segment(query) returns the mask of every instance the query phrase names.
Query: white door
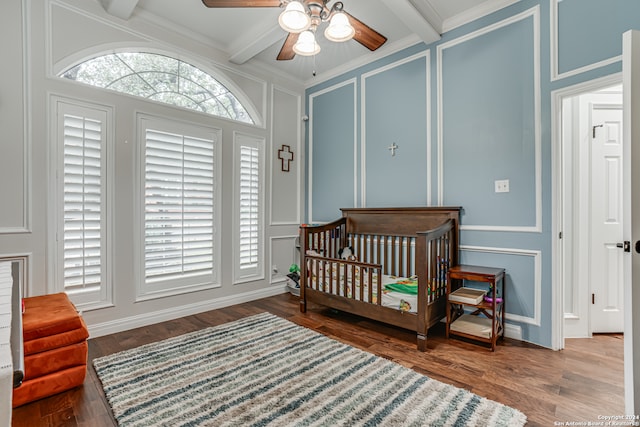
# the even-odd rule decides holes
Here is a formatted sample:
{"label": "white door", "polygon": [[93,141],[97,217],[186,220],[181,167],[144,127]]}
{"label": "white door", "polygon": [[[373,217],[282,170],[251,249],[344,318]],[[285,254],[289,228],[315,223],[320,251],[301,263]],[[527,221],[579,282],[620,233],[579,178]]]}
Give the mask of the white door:
{"label": "white door", "polygon": [[606,333],[623,332],[623,259],[624,253],[621,247],[623,240],[623,195],[622,191],[623,165],[623,129],[622,122],[623,114],[621,105],[591,104],[591,220],[590,265],[591,305],[590,316],[592,333]]}
{"label": "white door", "polygon": [[625,127],[624,140],[625,159],[624,176],[624,235],[631,240],[631,253],[624,257],[625,270],[624,291],[625,302],[624,343],[625,407],[625,412],[630,415],[640,413],[640,309],[640,245],[640,31],[628,31],[623,36],[623,103]]}

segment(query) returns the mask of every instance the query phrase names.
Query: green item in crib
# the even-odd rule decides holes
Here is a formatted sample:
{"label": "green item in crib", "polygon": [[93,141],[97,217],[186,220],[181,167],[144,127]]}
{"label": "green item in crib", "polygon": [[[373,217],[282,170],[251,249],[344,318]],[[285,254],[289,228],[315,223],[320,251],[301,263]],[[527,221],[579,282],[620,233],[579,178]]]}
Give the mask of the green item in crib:
{"label": "green item in crib", "polygon": [[398,282],[385,285],[385,289],[389,291],[393,291],[405,294],[412,295],[418,295],[418,284],[417,279],[408,279],[404,280]]}

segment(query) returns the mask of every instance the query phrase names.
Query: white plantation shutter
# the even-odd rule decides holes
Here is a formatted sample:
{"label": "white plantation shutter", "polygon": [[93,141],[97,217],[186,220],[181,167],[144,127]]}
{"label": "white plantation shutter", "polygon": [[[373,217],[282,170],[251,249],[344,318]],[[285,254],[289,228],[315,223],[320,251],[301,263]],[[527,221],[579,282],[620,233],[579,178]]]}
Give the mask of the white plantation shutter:
{"label": "white plantation shutter", "polygon": [[[215,147],[213,139],[199,138],[147,128],[145,132],[144,181],[144,266],[145,278],[147,282],[189,278],[195,278],[199,281],[212,279],[214,270],[214,217],[215,199],[214,195],[215,183]],[[186,286],[192,283],[181,283]]]}
{"label": "white plantation shutter", "polygon": [[55,227],[51,228],[51,249],[53,256],[53,287],[56,292],[66,292],[78,309],[87,310],[101,308],[111,304],[112,286],[109,251],[110,245],[111,220],[109,210],[111,195],[107,191],[110,187],[110,175],[109,162],[112,152],[111,128],[113,112],[110,107],[83,102],[51,95],[52,128],[51,163],[49,203],[54,207]]}
{"label": "white plantation shutter", "polygon": [[235,223],[235,281],[241,281],[252,280],[261,278],[263,274],[263,231],[264,213],[263,199],[263,185],[264,143],[263,139],[237,133],[234,137],[235,185],[235,210],[236,214]]}
{"label": "white plantation shutter", "polygon": [[103,149],[103,125],[102,121],[70,114],[63,114],[63,230],[62,234],[63,250],[63,275],[64,289],[68,291],[99,287],[102,282],[103,267],[102,262],[103,238],[102,232],[103,212],[103,177],[102,173]]}
{"label": "white plantation shutter", "polygon": [[239,244],[240,250],[240,256],[239,260],[241,269],[253,268],[254,270],[258,265],[259,256],[260,208],[260,199],[259,195],[260,185],[259,179],[260,165],[259,152],[258,147],[240,146],[240,190],[239,194],[240,206],[239,212],[240,236]]}

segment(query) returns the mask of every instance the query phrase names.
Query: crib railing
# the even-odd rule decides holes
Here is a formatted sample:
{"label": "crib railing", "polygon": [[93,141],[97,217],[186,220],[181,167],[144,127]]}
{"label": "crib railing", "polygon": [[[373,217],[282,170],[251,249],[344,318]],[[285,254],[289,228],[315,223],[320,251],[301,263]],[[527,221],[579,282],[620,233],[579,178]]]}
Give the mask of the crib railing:
{"label": "crib railing", "polygon": [[333,222],[318,226],[301,226],[301,247],[304,253],[312,251],[324,256],[334,258],[338,258],[338,251],[342,248],[346,246],[346,219],[342,218]]}
{"label": "crib railing", "polygon": [[415,236],[376,235],[368,234],[357,234],[353,233],[348,236],[349,245],[353,247],[354,253],[357,259],[361,261],[383,265],[383,274],[404,277],[409,277],[415,275],[415,267],[414,263],[415,255]]}
{"label": "crib railing", "polygon": [[307,274],[305,283],[307,288],[360,301],[374,303],[374,294],[378,296],[375,302],[376,305],[381,305],[382,285],[382,266],[374,264],[325,257],[318,255],[307,255],[305,267]]}

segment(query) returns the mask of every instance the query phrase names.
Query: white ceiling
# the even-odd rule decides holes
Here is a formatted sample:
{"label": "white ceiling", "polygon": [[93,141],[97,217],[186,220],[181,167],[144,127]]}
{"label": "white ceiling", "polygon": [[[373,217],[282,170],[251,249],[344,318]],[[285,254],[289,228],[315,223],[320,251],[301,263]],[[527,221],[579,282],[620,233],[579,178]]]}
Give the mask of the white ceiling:
{"label": "white ceiling", "polygon": [[277,61],[276,57],[287,34],[278,26],[277,19],[281,8],[208,8],[199,0],[100,0],[106,11],[122,19],[129,19],[134,16],[191,36],[207,43],[227,54],[230,62],[235,64],[258,63],[280,74],[306,84],[314,83],[313,70],[321,78],[331,76],[420,41],[430,43],[438,40],[440,34],[476,18],[487,14],[513,3],[519,0],[343,0],[345,10],[389,39],[380,49],[373,53],[354,40],[342,43],[329,42],[320,33],[317,38],[322,50],[316,57],[297,56],[291,61]]}

